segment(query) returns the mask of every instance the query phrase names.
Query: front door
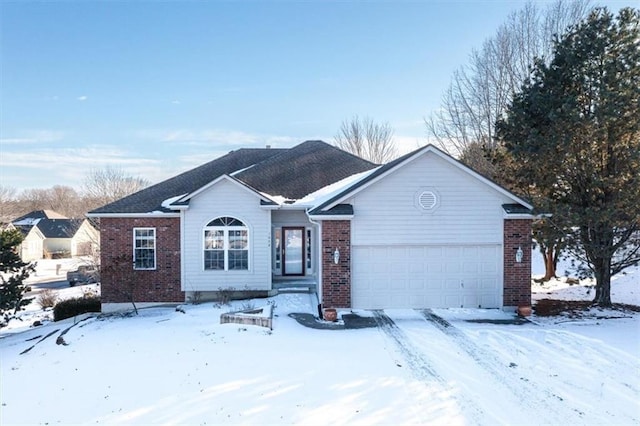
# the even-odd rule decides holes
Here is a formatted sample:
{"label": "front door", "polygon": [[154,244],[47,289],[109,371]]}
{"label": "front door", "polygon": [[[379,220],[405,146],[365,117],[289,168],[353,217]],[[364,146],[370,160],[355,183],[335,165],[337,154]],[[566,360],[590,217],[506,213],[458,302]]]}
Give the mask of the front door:
{"label": "front door", "polygon": [[294,275],[303,276],[305,273],[305,227],[287,227],[282,228],[283,236],[282,252],[283,264],[283,275],[296,276]]}

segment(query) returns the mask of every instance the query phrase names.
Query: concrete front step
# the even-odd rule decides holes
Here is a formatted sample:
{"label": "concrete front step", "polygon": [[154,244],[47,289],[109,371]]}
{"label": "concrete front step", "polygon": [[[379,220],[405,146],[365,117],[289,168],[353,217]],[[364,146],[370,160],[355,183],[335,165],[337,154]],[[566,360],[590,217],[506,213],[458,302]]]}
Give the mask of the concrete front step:
{"label": "concrete front step", "polygon": [[299,282],[292,281],[288,282],[281,282],[273,283],[272,286],[275,291],[276,289],[278,293],[316,293],[317,287],[315,283],[311,282]]}

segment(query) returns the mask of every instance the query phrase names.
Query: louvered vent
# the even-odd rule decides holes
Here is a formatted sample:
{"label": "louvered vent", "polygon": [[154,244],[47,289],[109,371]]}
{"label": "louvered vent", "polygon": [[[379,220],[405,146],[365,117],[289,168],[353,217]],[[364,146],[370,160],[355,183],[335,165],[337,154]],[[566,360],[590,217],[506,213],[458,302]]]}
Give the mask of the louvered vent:
{"label": "louvered vent", "polygon": [[434,208],[436,206],[437,202],[437,198],[435,193],[430,191],[425,191],[420,194],[419,199],[419,203],[422,208],[426,210],[430,210]]}

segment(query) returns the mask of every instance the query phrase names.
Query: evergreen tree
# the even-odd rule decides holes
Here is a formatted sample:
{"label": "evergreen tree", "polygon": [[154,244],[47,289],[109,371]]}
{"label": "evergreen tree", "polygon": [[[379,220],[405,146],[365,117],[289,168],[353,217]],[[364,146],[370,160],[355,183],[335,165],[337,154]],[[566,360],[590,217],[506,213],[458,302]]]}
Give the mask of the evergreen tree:
{"label": "evergreen tree", "polygon": [[531,78],[515,96],[504,118],[497,123],[498,138],[515,165],[516,181],[541,195],[541,203],[571,225],[564,241],[569,251],[581,261],[578,271],[584,276],[593,276],[596,280],[595,303],[605,306],[611,305],[610,288],[611,276],[640,261],[640,88],[640,10],[629,8],[621,9],[616,18],[605,7],[595,10],[583,21],[555,41],[552,63],[537,62],[533,68]]}
{"label": "evergreen tree", "polygon": [[5,325],[11,317],[30,303],[31,299],[24,299],[24,294],[31,289],[23,284],[24,280],[35,270],[35,266],[22,261],[16,251],[23,239],[21,232],[12,228],[0,231],[0,277],[1,281],[0,286],[0,327]]}

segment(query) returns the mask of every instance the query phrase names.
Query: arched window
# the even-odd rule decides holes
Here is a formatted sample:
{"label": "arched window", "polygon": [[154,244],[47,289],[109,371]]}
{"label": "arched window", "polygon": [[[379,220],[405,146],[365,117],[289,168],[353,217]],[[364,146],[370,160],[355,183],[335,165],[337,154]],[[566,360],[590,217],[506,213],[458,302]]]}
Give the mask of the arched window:
{"label": "arched window", "polygon": [[249,270],[249,231],[247,226],[241,221],[232,217],[218,217],[207,224],[204,230],[204,270]]}

